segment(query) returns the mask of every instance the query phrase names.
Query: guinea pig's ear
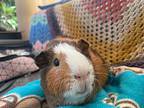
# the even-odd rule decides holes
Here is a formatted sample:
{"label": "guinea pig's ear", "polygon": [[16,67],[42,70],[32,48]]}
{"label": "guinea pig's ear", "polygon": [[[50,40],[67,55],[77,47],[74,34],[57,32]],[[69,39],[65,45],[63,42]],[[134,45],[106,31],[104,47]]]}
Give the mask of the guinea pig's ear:
{"label": "guinea pig's ear", "polygon": [[81,38],[78,42],[78,47],[81,49],[82,53],[87,55],[88,54],[89,44],[89,43],[82,39]]}
{"label": "guinea pig's ear", "polygon": [[39,54],[34,58],[35,60],[36,65],[40,68],[44,68],[48,66],[49,65],[52,58],[51,56],[50,58],[51,54],[45,51],[44,51]]}

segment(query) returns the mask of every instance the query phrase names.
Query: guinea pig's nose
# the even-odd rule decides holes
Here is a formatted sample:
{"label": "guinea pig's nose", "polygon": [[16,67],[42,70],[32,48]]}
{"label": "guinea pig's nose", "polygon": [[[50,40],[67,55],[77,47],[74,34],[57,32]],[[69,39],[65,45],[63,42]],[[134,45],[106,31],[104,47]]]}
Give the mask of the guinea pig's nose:
{"label": "guinea pig's nose", "polygon": [[85,73],[87,74],[76,74],[75,73],[74,78],[78,80],[83,80],[87,79],[89,74]]}
{"label": "guinea pig's nose", "polygon": [[81,78],[81,76],[79,75],[74,75],[74,78],[80,80]]}

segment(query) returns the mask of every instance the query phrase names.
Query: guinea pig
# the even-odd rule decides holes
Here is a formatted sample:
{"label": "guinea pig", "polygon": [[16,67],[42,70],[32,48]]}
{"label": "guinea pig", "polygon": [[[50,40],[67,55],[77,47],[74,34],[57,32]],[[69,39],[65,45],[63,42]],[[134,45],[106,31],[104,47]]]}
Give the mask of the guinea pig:
{"label": "guinea pig", "polygon": [[47,102],[47,107],[50,108],[54,108],[58,106],[71,105],[78,105],[85,104],[93,99],[96,95],[99,90],[104,86],[105,86],[108,76],[108,68],[104,61],[97,52],[91,49],[89,45],[85,40],[81,39],[73,39],[64,37],[60,37],[50,41],[47,45],[47,49],[39,54],[35,59],[36,63],[39,67],[41,70],[41,84],[44,90]]}

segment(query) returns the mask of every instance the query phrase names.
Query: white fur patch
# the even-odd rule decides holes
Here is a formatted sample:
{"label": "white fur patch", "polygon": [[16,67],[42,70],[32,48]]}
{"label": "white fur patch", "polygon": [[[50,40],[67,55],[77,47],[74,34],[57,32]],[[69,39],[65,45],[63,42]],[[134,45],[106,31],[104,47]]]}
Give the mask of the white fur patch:
{"label": "white fur patch", "polygon": [[68,45],[70,44],[64,43],[60,43],[62,44],[58,44],[54,49],[54,52],[57,53],[62,53],[66,55],[66,61],[68,64],[73,74],[74,73],[78,73],[79,70],[79,72],[81,71],[86,72],[84,71],[88,72],[89,70],[92,71],[92,65],[88,59],[82,54],[75,49],[75,47]]}
{"label": "white fur patch", "polygon": [[72,76],[78,74],[88,74],[86,73],[90,72],[88,79],[87,78],[84,82],[86,83],[87,88],[87,92],[86,92],[83,94],[77,94],[81,89],[79,85],[79,81],[75,80],[77,79],[72,79],[73,83],[71,83],[71,89],[65,92],[64,95],[64,96],[68,103],[69,103],[69,102],[74,104],[80,102],[84,101],[85,97],[90,93],[91,93],[92,89],[93,89],[92,85],[94,81],[94,70],[92,64],[89,59],[78,51],[77,51],[75,47],[70,45],[66,43],[62,43],[58,44],[58,45],[54,47],[54,52],[58,54],[61,53],[66,55],[66,61],[69,66],[70,70],[71,68],[71,73],[70,73]]}

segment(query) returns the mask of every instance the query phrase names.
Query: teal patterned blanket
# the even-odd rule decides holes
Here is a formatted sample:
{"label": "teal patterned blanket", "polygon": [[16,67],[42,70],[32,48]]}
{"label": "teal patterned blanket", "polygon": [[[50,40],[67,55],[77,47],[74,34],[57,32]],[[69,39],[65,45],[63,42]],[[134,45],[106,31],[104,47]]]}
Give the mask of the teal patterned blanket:
{"label": "teal patterned blanket", "polygon": [[[112,76],[109,81],[107,86],[100,91],[91,103],[81,106],[62,106],[58,108],[144,108],[144,85],[143,87],[144,81],[144,74],[137,74],[132,71],[128,70],[127,70],[116,76]],[[45,97],[42,89],[40,85],[40,80],[36,80],[31,82],[23,86],[18,87],[11,90],[1,98],[0,103],[0,108],[12,108],[13,105],[13,108],[45,108],[45,103],[44,101]]]}

